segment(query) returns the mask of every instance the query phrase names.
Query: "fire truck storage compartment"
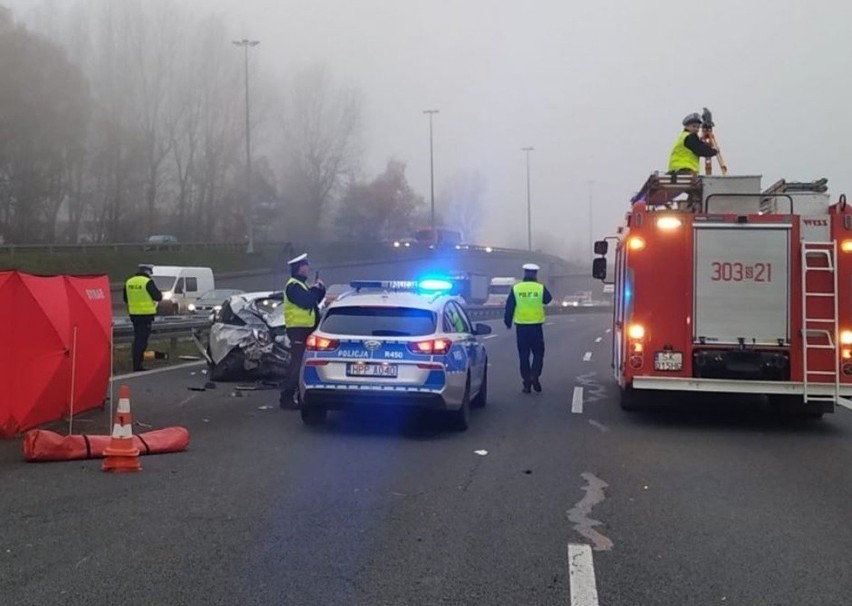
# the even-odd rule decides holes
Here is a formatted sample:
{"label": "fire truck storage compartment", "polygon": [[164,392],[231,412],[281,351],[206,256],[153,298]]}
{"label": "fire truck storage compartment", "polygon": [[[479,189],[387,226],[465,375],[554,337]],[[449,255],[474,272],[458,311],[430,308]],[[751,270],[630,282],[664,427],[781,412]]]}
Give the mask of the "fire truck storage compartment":
{"label": "fire truck storage compartment", "polygon": [[705,212],[710,213],[756,214],[760,212],[761,196],[761,176],[701,176],[703,202],[705,206]]}
{"label": "fire truck storage compartment", "polygon": [[695,224],[694,241],[694,308],[693,337],[695,342],[710,345],[776,346],[789,344],[789,290],[790,224],[715,224]]}

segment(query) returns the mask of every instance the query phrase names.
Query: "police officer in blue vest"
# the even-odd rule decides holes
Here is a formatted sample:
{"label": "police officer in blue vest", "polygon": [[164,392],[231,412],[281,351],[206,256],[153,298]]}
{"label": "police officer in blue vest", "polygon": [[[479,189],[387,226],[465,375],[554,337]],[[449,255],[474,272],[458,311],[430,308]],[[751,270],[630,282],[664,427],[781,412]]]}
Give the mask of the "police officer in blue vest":
{"label": "police officer in blue vest", "polygon": [[[537,393],[542,391],[540,376],[542,372],[545,350],[543,327],[546,318],[544,307],[552,301],[552,295],[543,284],[538,281],[537,276],[540,267],[534,263],[523,264],[524,280],[515,284],[507,299],[504,314],[504,323],[508,330],[515,323],[517,344],[520,361],[520,372],[523,383],[523,393],[530,393],[532,387]],[[529,362],[532,355],[532,364]]]}
{"label": "police officer in blue vest", "polygon": [[306,254],[302,254],[289,261],[291,276],[285,285],[284,294],[284,314],[286,331],[290,341],[291,360],[285,385],[280,397],[280,408],[296,408],[295,395],[298,390],[300,373],[308,336],[315,330],[319,322],[319,305],[327,293],[323,282],[317,278],[315,285],[308,285],[308,278],[310,269]]}

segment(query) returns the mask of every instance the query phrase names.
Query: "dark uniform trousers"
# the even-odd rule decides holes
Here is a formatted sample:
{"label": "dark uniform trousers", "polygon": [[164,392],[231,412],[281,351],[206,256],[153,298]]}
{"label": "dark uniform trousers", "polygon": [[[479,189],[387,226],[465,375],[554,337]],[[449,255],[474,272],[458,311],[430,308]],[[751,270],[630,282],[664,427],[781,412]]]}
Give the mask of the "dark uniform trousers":
{"label": "dark uniform trousers", "polygon": [[[516,331],[517,345],[520,361],[520,372],[524,383],[528,385],[540,377],[543,367],[545,348],[542,324],[516,324]],[[530,364],[530,356],[532,356],[532,364]]]}
{"label": "dark uniform trousers", "polygon": [[300,371],[303,360],[306,347],[306,341],[309,335],[313,332],[314,328],[287,328],[287,333],[290,343],[290,350],[291,358],[284,392],[290,399],[298,391]]}
{"label": "dark uniform trousers", "polygon": [[130,317],[134,330],[134,338],[132,346],[132,357],[133,371],[142,370],[144,353],[147,348],[153,321],[155,316],[151,315],[131,315]]}

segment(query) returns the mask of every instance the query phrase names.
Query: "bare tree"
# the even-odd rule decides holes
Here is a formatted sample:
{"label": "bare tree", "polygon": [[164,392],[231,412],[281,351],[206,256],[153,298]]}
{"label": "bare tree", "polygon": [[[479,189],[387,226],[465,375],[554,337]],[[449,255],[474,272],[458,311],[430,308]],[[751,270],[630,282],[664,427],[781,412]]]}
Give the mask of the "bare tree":
{"label": "bare tree", "polygon": [[10,13],[4,10],[0,14],[0,78],[4,92],[0,97],[0,182],[2,230],[5,240],[28,241],[54,241],[58,213],[67,195],[74,171],[83,160],[84,145],[91,101],[87,84],[80,70],[68,61],[61,49],[44,38],[13,22]]}
{"label": "bare tree", "polygon": [[443,222],[447,226],[461,231],[465,239],[469,242],[474,242],[485,217],[485,205],[484,201],[485,183],[480,173],[476,171],[459,171],[454,174],[443,187],[438,199],[438,206],[442,209]]}
{"label": "bare tree", "polygon": [[413,231],[413,223],[417,209],[423,207],[423,200],[409,186],[405,174],[406,164],[392,159],[387,165],[386,171],[369,183],[357,182],[350,183],[342,199],[336,217],[337,232],[343,240],[388,240],[408,234]]}
{"label": "bare tree", "polygon": [[296,232],[303,232],[317,229],[334,195],[338,193],[345,176],[353,173],[359,161],[359,136],[362,119],[361,95],[354,89],[335,89],[327,68],[321,66],[303,70],[294,80],[285,118],[284,133],[286,156],[284,175],[285,188],[289,194],[289,213],[292,218],[291,228]]}

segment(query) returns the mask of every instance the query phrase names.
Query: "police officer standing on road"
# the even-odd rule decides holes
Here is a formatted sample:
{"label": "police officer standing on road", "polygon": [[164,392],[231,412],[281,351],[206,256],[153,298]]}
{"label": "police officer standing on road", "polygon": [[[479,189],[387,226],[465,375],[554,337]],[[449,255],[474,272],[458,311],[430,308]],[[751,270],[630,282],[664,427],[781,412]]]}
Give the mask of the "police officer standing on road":
{"label": "police officer standing on road", "polygon": [[[544,306],[552,301],[552,296],[545,286],[537,280],[539,266],[531,263],[523,265],[524,275],[523,281],[516,283],[507,298],[504,315],[504,325],[511,330],[512,322],[516,325],[517,346],[520,359],[520,371],[523,382],[523,393],[530,393],[532,387],[537,393],[542,391],[540,377],[543,367],[545,348],[543,329],[545,318]],[[530,355],[532,355],[532,366],[530,362]]]}
{"label": "police officer standing on road", "polygon": [[289,261],[291,276],[285,285],[284,296],[284,314],[286,331],[290,341],[291,358],[288,376],[280,397],[280,408],[296,407],[294,397],[299,387],[300,371],[308,337],[317,327],[319,320],[319,303],[324,299],[326,292],[323,282],[317,278],[316,284],[309,286],[307,282],[310,268],[305,253]]}
{"label": "police officer standing on road", "polygon": [[162,294],[152,279],[152,265],[139,265],[138,272],[126,281],[123,295],[134,330],[134,338],[132,346],[132,357],[133,371],[141,371],[145,370],[142,365],[144,353],[147,348],[152,324],[157,312],[157,302],[162,301]]}

